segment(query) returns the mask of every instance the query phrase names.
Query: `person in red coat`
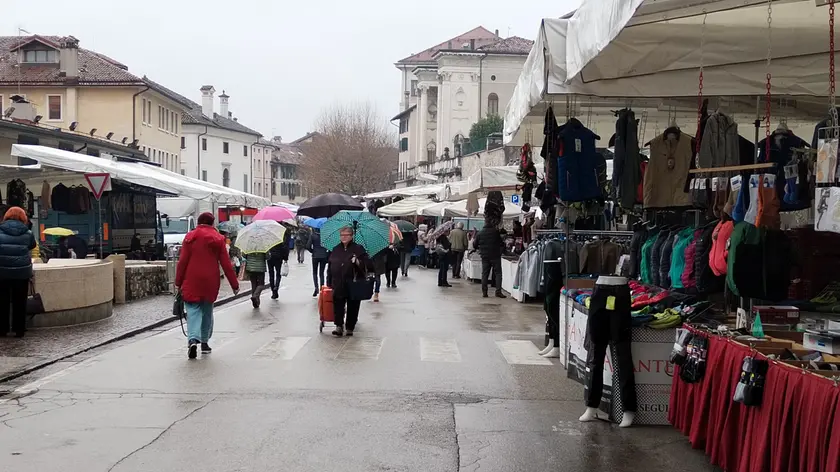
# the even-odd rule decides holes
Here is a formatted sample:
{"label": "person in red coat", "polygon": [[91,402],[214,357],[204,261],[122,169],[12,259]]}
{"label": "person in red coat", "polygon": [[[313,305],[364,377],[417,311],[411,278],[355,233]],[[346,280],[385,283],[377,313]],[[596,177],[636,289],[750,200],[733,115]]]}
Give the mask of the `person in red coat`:
{"label": "person in red coat", "polygon": [[239,290],[239,284],[227,253],[225,238],[213,227],[214,219],[212,213],[206,212],[199,215],[197,228],[187,234],[183,242],[177,267],[175,284],[176,290],[180,291],[187,313],[188,337],[188,357],[192,359],[196,358],[199,343],[203,354],[209,354],[212,350],[208,344],[213,328],[213,307],[220,289],[219,266],[220,264],[235,295]]}

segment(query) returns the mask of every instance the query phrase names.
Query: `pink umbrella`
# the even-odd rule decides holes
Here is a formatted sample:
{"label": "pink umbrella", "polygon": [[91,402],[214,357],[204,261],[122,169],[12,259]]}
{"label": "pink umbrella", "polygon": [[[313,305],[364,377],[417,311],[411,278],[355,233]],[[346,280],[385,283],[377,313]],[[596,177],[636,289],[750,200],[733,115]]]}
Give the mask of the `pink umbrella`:
{"label": "pink umbrella", "polygon": [[295,218],[295,214],[289,210],[285,208],[277,206],[268,206],[258,211],[252,220],[269,220],[281,222]]}

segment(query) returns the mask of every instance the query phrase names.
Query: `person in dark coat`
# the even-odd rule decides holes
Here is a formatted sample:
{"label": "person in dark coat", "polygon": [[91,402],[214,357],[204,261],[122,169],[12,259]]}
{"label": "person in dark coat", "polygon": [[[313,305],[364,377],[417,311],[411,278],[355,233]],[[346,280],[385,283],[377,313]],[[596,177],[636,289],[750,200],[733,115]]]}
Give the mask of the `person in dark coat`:
{"label": "person in dark coat", "polygon": [[281,272],[283,263],[288,263],[290,251],[289,246],[290,244],[291,232],[287,227],[282,243],[275,246],[269,250],[266,261],[269,278],[269,283],[272,294],[271,298],[275,300],[279,298],[279,288],[282,277]]}
{"label": "person in dark coat", "polygon": [[344,335],[352,336],[358,318],[361,302],[350,298],[350,284],[354,279],[365,278],[367,270],[373,270],[373,265],[364,248],[353,241],[354,232],[352,228],[346,227],[340,230],[340,244],[333,249],[328,259],[329,265],[327,276],[327,285],[333,289],[334,314],[335,330],[331,333],[338,338]]}
{"label": "person in dark coat", "polygon": [[[402,232],[403,240],[400,249],[400,266],[403,277],[408,277],[408,271],[411,261],[412,254],[417,245],[417,234],[416,230],[411,232]],[[393,281],[393,287],[397,287],[395,281]]]}
{"label": "person in dark coat", "polygon": [[22,208],[13,206],[7,210],[0,225],[0,323],[0,335],[5,336],[9,329],[9,321],[11,317],[11,328],[15,333],[16,337],[20,338],[24,336],[25,331],[26,311],[29,283],[33,276],[32,260],[29,252],[36,247],[35,238],[27,226],[28,220],[25,212]]}
{"label": "person in dark coat", "polygon": [[402,260],[401,259],[402,254],[401,249],[401,244],[391,246],[387,249],[386,258],[386,279],[388,288],[397,288],[396,282],[398,271],[401,267]]}
{"label": "person in dark coat", "polygon": [[379,296],[381,288],[381,277],[386,273],[387,255],[389,248],[385,248],[374,256],[373,261],[375,279],[374,286],[374,291],[373,302],[379,302]]}
{"label": "person in dark coat", "polygon": [[496,297],[501,298],[506,298],[502,293],[502,281],[501,258],[504,245],[504,241],[500,229],[491,225],[485,225],[482,229],[476,236],[474,240],[474,250],[479,252],[482,262],[482,275],[481,279],[482,293],[483,297],[488,297],[488,288],[490,275],[492,270],[495,282]]}
{"label": "person in dark coat", "polygon": [[321,286],[325,285],[325,271],[329,254],[328,250],[321,245],[320,229],[312,229],[307,249],[311,254],[313,283],[315,288],[313,293],[313,297],[317,297]]}
{"label": "person in dark coat", "polygon": [[448,236],[448,232],[440,235],[436,240],[437,245],[435,251],[437,255],[439,267],[438,282],[438,287],[452,287],[447,280],[449,268],[451,248],[452,246]]}

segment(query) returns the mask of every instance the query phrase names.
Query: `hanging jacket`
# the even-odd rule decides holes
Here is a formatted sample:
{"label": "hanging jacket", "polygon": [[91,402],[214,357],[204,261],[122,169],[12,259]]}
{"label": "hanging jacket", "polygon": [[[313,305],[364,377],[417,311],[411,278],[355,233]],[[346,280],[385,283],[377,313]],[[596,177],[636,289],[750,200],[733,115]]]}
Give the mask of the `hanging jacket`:
{"label": "hanging jacket", "polygon": [[635,230],[630,243],[630,268],[629,277],[635,279],[639,277],[642,257],[642,248],[647,239],[647,228],[643,226]]}
{"label": "hanging jacket", "polygon": [[15,206],[25,209],[27,208],[26,199],[26,185],[21,179],[13,179],[7,184],[6,205],[10,207]]}
{"label": "hanging jacket", "polygon": [[651,281],[650,283],[656,286],[661,286],[660,270],[662,249],[671,231],[667,229],[662,229],[657,236],[657,238],[652,248],[651,255],[651,262],[650,266],[651,274]]}
{"label": "hanging jacket", "polygon": [[673,252],[675,244],[678,240],[681,229],[674,229],[669,234],[662,247],[659,270],[659,287],[667,288],[671,286],[670,272]]}
{"label": "hanging jacket", "polygon": [[652,284],[653,281],[651,265],[652,257],[652,252],[654,245],[658,238],[659,233],[659,229],[653,229],[649,231],[647,240],[643,244],[641,252],[640,273],[640,280],[646,284]]}
{"label": "hanging jacket", "polygon": [[561,129],[558,135],[559,157],[557,167],[557,192],[563,202],[576,202],[603,198],[598,172],[598,154],[595,142],[599,137],[575,118],[571,118]]}
{"label": "hanging jacket", "polygon": [[[767,137],[758,143],[759,151],[758,162],[765,163],[771,162],[776,164],[775,169],[767,169],[768,172],[775,172],[776,176],[776,189],[780,204],[781,211],[789,211],[805,209],[810,206],[811,198],[807,186],[803,189],[807,192],[799,194],[802,196],[809,195],[805,198],[800,198],[796,201],[791,203],[785,202],[784,197],[785,178],[784,167],[790,162],[792,155],[792,148],[799,148],[808,147],[808,143],[790,131],[781,131],[777,130],[771,134],[769,138],[770,142],[770,155],[767,154]],[[805,182],[809,181],[806,177]],[[800,185],[804,182],[800,181]]]}
{"label": "hanging jacket", "polygon": [[729,242],[731,236],[735,225],[734,221],[720,221],[716,227],[712,234],[712,240],[711,251],[709,257],[709,264],[715,276],[721,276],[726,275],[728,270]]}
{"label": "hanging jacket", "polygon": [[0,280],[27,280],[33,277],[31,252],[36,246],[36,241],[28,226],[17,220],[10,219],[0,223]]}
{"label": "hanging jacket", "polygon": [[698,168],[708,168],[738,165],[740,160],[739,151],[739,141],[738,126],[731,117],[719,112],[711,114],[706,122],[697,159]]}
{"label": "hanging jacket", "polygon": [[748,223],[742,222],[735,225],[730,241],[729,263],[726,281],[729,289],[737,296],[773,301],[777,301],[787,298],[788,288],[790,282],[791,248],[790,241],[783,231],[758,228]]}
{"label": "hanging jacket", "polygon": [[684,256],[685,260],[685,265],[682,273],[680,276],[680,280],[683,287],[688,290],[696,288],[695,273],[695,258],[698,241],[703,232],[703,227],[695,230],[685,250]]}
{"label": "hanging jacket", "polygon": [[637,189],[642,179],[641,175],[639,146],[637,134],[638,125],[633,110],[624,109],[619,112],[616,124],[613,165],[613,173],[612,180],[618,201],[623,208],[632,208],[637,201]]}
{"label": "hanging jacket", "polygon": [[716,293],[722,291],[724,286],[724,277],[715,274],[710,264],[710,255],[712,251],[714,239],[713,234],[717,227],[719,222],[715,221],[703,227],[701,234],[696,243],[694,259],[694,277],[695,283],[698,293],[703,294]]}
{"label": "hanging jacket", "polygon": [[650,144],[650,159],[645,171],[644,184],[644,208],[652,208],[682,207],[691,205],[689,194],[684,190],[693,153],[692,140],[690,136],[681,132],[678,137],[662,135],[653,139]]}
{"label": "hanging jacket", "polygon": [[200,225],[187,234],[182,245],[176,272],[175,286],[180,287],[182,295],[184,301],[192,303],[206,302],[211,303],[217,299],[220,286],[219,268],[220,264],[232,288],[238,290],[239,284],[230,261],[226,248],[225,238],[214,227],[207,225]]}
{"label": "hanging jacket", "polygon": [[551,189],[552,196],[557,186],[556,164],[558,153],[557,145],[558,141],[557,137],[558,125],[552,107],[549,106],[545,113],[543,133],[545,137],[540,154],[544,159],[544,166],[545,182],[548,189]]}
{"label": "hanging jacket", "polygon": [[694,233],[695,229],[692,226],[679,232],[676,237],[671,258],[671,263],[669,275],[671,282],[671,288],[678,289],[686,288],[682,281],[682,276],[687,264],[687,248],[694,238]]}

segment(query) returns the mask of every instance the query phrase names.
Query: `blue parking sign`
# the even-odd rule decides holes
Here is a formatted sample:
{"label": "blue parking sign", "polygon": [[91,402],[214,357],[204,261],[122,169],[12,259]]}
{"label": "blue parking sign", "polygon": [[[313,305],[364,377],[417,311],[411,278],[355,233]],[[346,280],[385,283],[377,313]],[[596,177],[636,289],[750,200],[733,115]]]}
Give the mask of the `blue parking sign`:
{"label": "blue parking sign", "polygon": [[513,195],[511,195],[511,203],[514,204],[519,205],[520,203],[520,196],[515,194]]}

